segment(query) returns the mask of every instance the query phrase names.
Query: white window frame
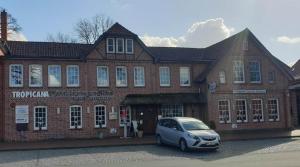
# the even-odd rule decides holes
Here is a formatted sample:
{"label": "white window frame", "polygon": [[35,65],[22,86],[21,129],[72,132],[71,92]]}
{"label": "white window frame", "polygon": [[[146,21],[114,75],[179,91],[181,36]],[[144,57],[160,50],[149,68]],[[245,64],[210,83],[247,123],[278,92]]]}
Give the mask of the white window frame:
{"label": "white window frame", "polygon": [[[162,116],[163,117],[184,117],[184,105],[182,104],[165,104],[161,105],[159,109]],[[174,110],[179,109],[181,110],[176,111]],[[173,114],[177,112],[178,112],[177,114]],[[179,113],[181,114],[178,114]]]}
{"label": "white window frame", "polygon": [[[144,87],[145,85],[145,71],[143,66],[138,66],[134,67],[134,86],[137,87]],[[142,84],[138,83],[137,76],[138,78],[137,74],[138,75],[136,71],[137,70],[139,70],[137,69],[142,70],[142,76],[143,80],[140,80],[144,82]]]}
{"label": "white window frame", "polygon": [[[219,123],[225,124],[226,123],[231,123],[231,109],[230,100],[228,99],[222,99],[222,100],[218,100],[218,105],[219,119]],[[220,107],[219,109],[220,105],[220,102],[222,101],[226,101],[228,104],[228,121],[224,121],[220,120]]]}
{"label": "white window frame", "polygon": [[[271,70],[273,71],[269,71],[268,74],[268,82],[271,83],[275,83],[276,79],[276,74],[275,70]],[[270,80],[270,75],[271,73],[273,75],[273,79],[272,77],[273,80]]]}
{"label": "white window frame", "polygon": [[[94,108],[94,120],[95,128],[106,128],[107,124],[107,119],[106,106],[104,105],[95,105]],[[97,120],[96,119],[97,110],[95,109],[98,107],[104,107],[104,118],[105,124],[101,124],[101,126],[96,124]]]}
{"label": "white window frame", "polygon": [[[115,39],[113,38],[107,38],[106,41],[106,49],[107,53],[115,53]],[[109,40],[112,40],[113,42],[113,46],[112,44],[113,49],[111,52],[109,49],[110,44],[109,46]]]}
{"label": "white window frame", "polygon": [[[253,122],[264,122],[264,115],[263,104],[263,100],[258,98],[256,99],[251,99],[251,103],[250,107],[253,119]],[[254,119],[254,114],[253,110],[254,112],[253,105],[253,101],[256,101],[254,100],[259,100],[260,101],[261,111],[261,117],[262,117],[259,121],[258,119]]]}
{"label": "white window frame", "polygon": [[[262,81],[261,76],[261,69],[260,62],[258,61],[249,61],[249,79],[250,83],[261,83],[261,79]],[[254,72],[256,73],[257,72],[259,73],[259,81],[252,81],[251,78],[251,73],[253,73]],[[251,63],[257,63],[258,65],[258,69],[259,67],[258,71],[254,71],[251,71],[250,64]]]}
{"label": "white window frame", "polygon": [[[48,87],[61,87],[62,78],[61,75],[62,77],[61,72],[62,72],[61,65],[48,65]],[[59,71],[59,83],[60,84],[56,85],[50,82],[50,68],[52,68],[53,67],[58,67],[59,69],[58,73]]]}
{"label": "white window frame", "polygon": [[[170,68],[165,66],[161,67],[159,67],[159,74],[160,86],[163,87],[169,87],[170,85],[171,76],[170,72]],[[162,76],[163,78],[162,73],[162,69],[167,69],[168,71],[168,83],[162,83]]]}
{"label": "white window frame", "polygon": [[[29,87],[42,87],[43,85],[43,66],[40,64],[30,64],[29,67]],[[40,80],[40,84],[32,84],[32,81],[31,76],[32,78],[31,68],[34,66],[39,67],[41,69]]]}
{"label": "white window frame", "polygon": [[[279,99],[277,98],[269,98],[267,101],[267,107],[268,121],[271,122],[276,122],[280,121],[280,116],[279,103]],[[277,106],[277,119],[276,120],[272,119],[269,118],[270,113],[269,112],[269,100],[275,100],[277,104],[276,108]]]}
{"label": "white window frame", "polygon": [[224,70],[220,71],[219,72],[219,80],[220,84],[226,84],[226,75]]}
{"label": "white window frame", "polygon": [[119,125],[120,127],[124,127],[124,123],[122,123],[121,112],[121,107],[126,107],[124,108],[128,109],[127,115],[128,113],[128,121],[127,119],[128,122],[127,123],[131,121],[131,108],[126,106],[121,106],[123,105],[119,106],[118,112],[119,116]]}
{"label": "white window frame", "polygon": [[78,128],[76,129],[81,129],[83,124],[82,119],[83,121],[82,114],[83,116],[82,106],[80,105],[71,105],[69,108],[69,121],[70,129],[75,129],[75,126],[72,126],[71,123],[71,111],[72,113],[71,108],[74,107],[80,107],[80,119],[81,125],[76,127]]}
{"label": "white window frame", "polygon": [[[191,86],[191,72],[190,67],[180,67],[179,71],[180,75],[180,86],[184,87]],[[183,77],[184,77],[182,72],[184,72],[181,70],[188,70],[188,84],[181,83],[183,82]]]}
{"label": "white window frame", "polygon": [[[67,65],[66,68],[67,83],[67,87],[79,87],[80,85],[80,69],[79,65]],[[78,69],[78,83],[76,84],[69,84],[69,76],[68,72],[70,67],[77,67]]]}
{"label": "white window frame", "polygon": [[[116,69],[116,87],[127,87],[128,83],[127,71],[127,67],[125,66],[116,66],[115,70]],[[118,70],[117,69],[120,68],[125,69],[125,84],[119,84],[118,81]]]}
{"label": "white window frame", "polygon": [[[109,87],[109,70],[108,66],[97,66],[96,71],[97,69],[96,73],[97,77],[97,86],[100,87]],[[101,76],[99,79],[98,75],[99,77],[99,69],[101,68],[105,68],[107,71],[107,83],[105,85],[101,85],[100,82],[100,80]]]}
{"label": "white window frame", "polygon": [[34,118],[34,122],[33,120],[34,124],[34,130],[40,130],[40,128],[38,127],[36,127],[36,108],[45,108],[45,118],[46,116],[45,120],[46,118],[45,127],[41,127],[41,130],[47,130],[48,122],[48,107],[46,106],[34,106],[34,112],[33,110]]}
{"label": "white window frame", "polygon": [[[23,65],[21,64],[10,64],[9,67],[9,86],[12,87],[23,87],[24,70]],[[12,66],[20,66],[21,68],[21,73],[20,78],[21,76],[20,81],[21,79],[21,84],[14,84],[12,81]]]}
{"label": "white window frame", "polygon": [[248,121],[248,113],[247,109],[248,111],[247,106],[247,100],[245,99],[235,99],[234,103],[235,102],[234,106],[236,107],[234,109],[237,115],[236,104],[236,102],[239,101],[244,101],[245,103],[245,111],[246,119],[243,121],[236,119],[237,123],[247,123]]}
{"label": "white window frame", "polygon": [[[245,83],[245,77],[244,62],[241,60],[234,60],[233,63],[233,82],[236,83]],[[242,72],[241,70],[242,74],[243,80],[236,80],[236,73],[237,73],[239,72],[235,71],[235,66],[237,62],[241,63],[242,67]]]}
{"label": "white window frame", "polygon": [[[116,38],[116,53],[124,53],[125,50],[124,45],[124,38]],[[118,41],[122,41],[122,51],[117,50],[120,48],[118,48],[119,46]]]}
{"label": "white window frame", "polygon": [[[133,54],[134,52],[134,46],[133,39],[126,39],[126,53],[129,54]],[[129,53],[127,46],[128,48],[128,41],[132,41],[132,48],[131,46],[132,51],[130,52]]]}

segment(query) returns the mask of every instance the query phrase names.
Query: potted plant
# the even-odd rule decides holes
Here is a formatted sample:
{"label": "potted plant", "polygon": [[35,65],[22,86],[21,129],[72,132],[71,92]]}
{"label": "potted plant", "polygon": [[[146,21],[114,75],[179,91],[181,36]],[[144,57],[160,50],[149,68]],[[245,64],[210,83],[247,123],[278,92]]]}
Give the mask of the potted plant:
{"label": "potted plant", "polygon": [[137,127],[138,133],[138,137],[141,138],[143,137],[143,128],[142,124],[139,123]]}

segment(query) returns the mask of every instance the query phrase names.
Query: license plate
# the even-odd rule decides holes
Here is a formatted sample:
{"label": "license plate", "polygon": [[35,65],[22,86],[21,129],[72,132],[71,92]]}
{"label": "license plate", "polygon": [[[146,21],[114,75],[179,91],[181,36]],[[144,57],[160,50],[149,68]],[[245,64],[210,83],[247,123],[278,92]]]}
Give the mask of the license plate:
{"label": "license plate", "polygon": [[211,142],[207,142],[207,145],[214,145],[216,143]]}

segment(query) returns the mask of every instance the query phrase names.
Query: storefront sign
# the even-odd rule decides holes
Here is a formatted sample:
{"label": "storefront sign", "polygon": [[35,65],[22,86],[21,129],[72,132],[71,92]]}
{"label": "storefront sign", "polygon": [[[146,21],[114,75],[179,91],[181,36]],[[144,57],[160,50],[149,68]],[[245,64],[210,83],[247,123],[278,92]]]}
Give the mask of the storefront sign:
{"label": "storefront sign", "polygon": [[117,113],[115,112],[109,112],[109,120],[116,120],[117,118]]}
{"label": "storefront sign", "polygon": [[48,91],[13,91],[12,93],[12,97],[15,98],[33,98],[37,97],[41,98],[40,97],[44,98],[45,97],[49,97],[49,95]]}
{"label": "storefront sign", "polygon": [[17,125],[18,124],[28,123],[29,121],[29,112],[28,105],[18,105],[20,106],[16,106],[15,111],[15,115]]}
{"label": "storefront sign", "polygon": [[266,90],[264,89],[260,90],[233,90],[233,94],[265,94],[266,92]]}

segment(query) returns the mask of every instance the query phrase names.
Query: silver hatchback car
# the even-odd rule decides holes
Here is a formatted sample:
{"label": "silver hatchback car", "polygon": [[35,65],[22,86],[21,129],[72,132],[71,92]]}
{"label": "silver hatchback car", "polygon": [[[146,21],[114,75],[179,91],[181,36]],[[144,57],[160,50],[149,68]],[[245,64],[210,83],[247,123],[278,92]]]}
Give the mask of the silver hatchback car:
{"label": "silver hatchback car", "polygon": [[200,120],[194,118],[184,117],[175,117],[171,118],[161,118],[158,122],[156,129],[156,141],[158,145],[164,144],[168,144],[178,146],[183,151],[190,149],[199,149],[203,148],[215,150],[219,148],[220,142],[220,136],[213,130],[212,130]]}

